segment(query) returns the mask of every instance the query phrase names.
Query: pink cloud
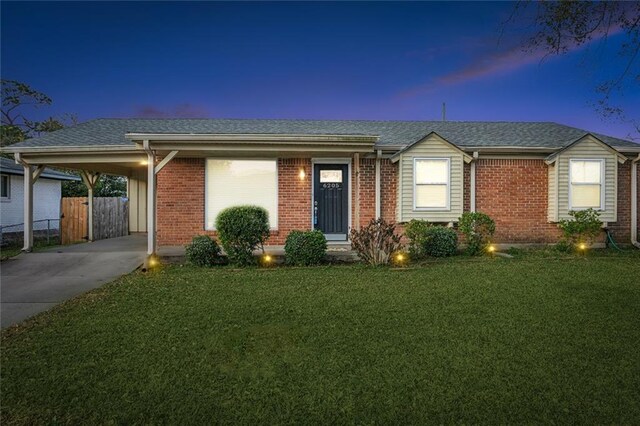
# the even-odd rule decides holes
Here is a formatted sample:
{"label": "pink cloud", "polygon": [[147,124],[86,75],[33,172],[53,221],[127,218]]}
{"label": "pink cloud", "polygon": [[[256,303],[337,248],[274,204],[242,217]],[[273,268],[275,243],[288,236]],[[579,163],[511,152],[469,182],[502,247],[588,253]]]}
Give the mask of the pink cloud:
{"label": "pink cloud", "polygon": [[[513,72],[532,64],[541,62],[549,53],[545,50],[540,48],[532,51],[526,51],[519,45],[485,55],[467,65],[462,68],[436,78],[428,83],[411,88],[400,93],[401,98],[411,97],[416,95],[430,92],[438,88],[458,85],[473,81]],[[620,33],[622,28],[616,27],[596,35],[589,41],[581,45],[567,45],[567,52],[576,51],[604,38]]]}
{"label": "pink cloud", "polygon": [[182,103],[166,109],[162,109],[151,105],[144,105],[136,107],[133,117],[142,118],[205,118],[210,116],[209,111],[204,107],[187,103]]}

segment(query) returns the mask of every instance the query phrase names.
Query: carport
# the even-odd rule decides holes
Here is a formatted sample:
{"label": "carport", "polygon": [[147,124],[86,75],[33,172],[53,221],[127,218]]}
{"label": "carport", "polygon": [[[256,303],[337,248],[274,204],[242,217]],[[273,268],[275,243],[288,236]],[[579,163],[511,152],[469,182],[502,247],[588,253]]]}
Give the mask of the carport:
{"label": "carport", "polygon": [[122,176],[127,178],[127,189],[129,200],[129,232],[134,233],[147,231],[147,175],[148,155],[134,146],[112,146],[98,147],[89,146],[72,148],[62,147],[8,147],[2,151],[14,154],[15,161],[24,168],[24,244],[23,251],[28,252],[32,251],[33,245],[33,202],[34,184],[40,176],[45,167],[50,166],[78,170],[88,190],[88,241],[94,241],[93,228],[94,192],[95,186],[101,174],[106,174]]}

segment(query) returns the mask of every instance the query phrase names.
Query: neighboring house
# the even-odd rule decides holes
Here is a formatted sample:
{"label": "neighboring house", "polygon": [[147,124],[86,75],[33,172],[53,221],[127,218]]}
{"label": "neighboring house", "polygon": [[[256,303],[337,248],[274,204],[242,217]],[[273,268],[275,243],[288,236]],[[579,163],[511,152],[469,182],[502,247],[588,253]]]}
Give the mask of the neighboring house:
{"label": "neighboring house", "polygon": [[[0,203],[0,224],[3,233],[9,233],[22,232],[22,224],[24,220],[24,168],[12,159],[0,157],[1,198]],[[45,168],[34,185],[34,199],[33,214],[35,230],[47,229],[48,224],[52,229],[59,229],[59,223],[61,203],[61,181],[66,180],[79,180],[78,177],[52,169]],[[45,219],[52,219],[49,225]]]}
{"label": "neighboring house", "polygon": [[68,128],[7,148],[31,165],[59,165],[91,171],[120,174],[128,177],[132,230],[149,231],[149,254],[159,245],[182,245],[198,234],[215,234],[215,217],[225,207],[242,204],[257,204],[269,210],[272,233],[269,244],[283,244],[288,233],[295,229],[321,229],[332,241],[346,241],[349,229],[361,227],[377,216],[401,224],[415,218],[454,226],[463,211],[483,211],[496,220],[496,243],[551,243],[558,240],[557,220],[568,218],[569,211],[594,207],[619,243],[637,242],[638,222],[638,186],[637,165],[640,158],[640,144],[549,122],[359,121],[180,119],[99,119]]}

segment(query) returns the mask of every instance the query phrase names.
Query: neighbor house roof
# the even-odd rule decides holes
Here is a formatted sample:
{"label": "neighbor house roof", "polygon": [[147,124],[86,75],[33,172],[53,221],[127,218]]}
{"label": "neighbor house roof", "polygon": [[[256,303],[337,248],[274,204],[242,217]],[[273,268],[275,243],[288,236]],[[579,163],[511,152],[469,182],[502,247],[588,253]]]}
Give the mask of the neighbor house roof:
{"label": "neighbor house roof", "polygon": [[[11,148],[46,147],[133,146],[133,142],[125,138],[126,133],[209,134],[342,135],[369,135],[379,137],[376,147],[400,149],[423,138],[433,131],[463,149],[488,147],[547,148],[554,150],[562,148],[585,135],[587,131],[551,122],[485,122],[463,121],[375,121],[353,120],[299,120],[277,119],[96,119],[16,144]],[[616,148],[640,148],[640,144],[621,139],[593,133],[599,139]]]}
{"label": "neighbor house roof", "polygon": [[[24,175],[24,170],[23,166],[16,164],[14,160],[10,159],[11,158],[0,157],[0,172],[4,174],[20,175]],[[79,181],[80,179],[78,176],[60,171],[49,168],[45,168],[39,177],[43,178],[59,180],[72,180]]]}

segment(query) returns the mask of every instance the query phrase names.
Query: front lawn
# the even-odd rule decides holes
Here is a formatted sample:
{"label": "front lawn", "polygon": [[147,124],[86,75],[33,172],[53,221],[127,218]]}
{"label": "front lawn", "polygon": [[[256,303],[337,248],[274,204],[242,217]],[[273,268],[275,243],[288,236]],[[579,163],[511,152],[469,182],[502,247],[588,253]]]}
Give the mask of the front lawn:
{"label": "front lawn", "polygon": [[394,424],[419,423],[640,423],[640,258],[637,252],[620,256],[561,259],[526,257],[511,259],[453,260],[402,271],[351,266],[235,270],[231,268],[208,269],[175,266],[147,274],[135,273],[35,318],[24,326],[2,333],[2,424],[184,423],[297,424],[337,423]]}

